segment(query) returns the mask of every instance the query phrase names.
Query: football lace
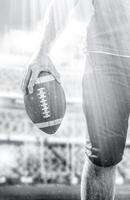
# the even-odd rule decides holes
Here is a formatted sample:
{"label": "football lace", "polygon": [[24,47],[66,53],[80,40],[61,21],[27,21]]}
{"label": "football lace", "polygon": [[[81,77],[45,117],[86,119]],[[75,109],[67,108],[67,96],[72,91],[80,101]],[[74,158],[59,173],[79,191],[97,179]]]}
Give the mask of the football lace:
{"label": "football lace", "polygon": [[44,118],[49,118],[51,115],[49,109],[48,103],[46,97],[47,97],[46,94],[46,89],[44,88],[39,88],[38,91],[37,97],[38,96],[40,100],[40,104],[42,108],[43,113],[42,111],[43,117]]}

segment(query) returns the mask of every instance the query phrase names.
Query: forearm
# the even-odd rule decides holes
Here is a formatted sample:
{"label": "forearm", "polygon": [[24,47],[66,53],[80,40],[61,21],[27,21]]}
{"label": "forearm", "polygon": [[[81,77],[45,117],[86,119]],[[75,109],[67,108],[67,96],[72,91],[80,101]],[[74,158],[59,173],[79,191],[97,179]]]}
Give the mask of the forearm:
{"label": "forearm", "polygon": [[54,0],[50,5],[46,13],[44,20],[43,28],[42,39],[40,44],[39,53],[42,54],[45,52],[48,53],[50,50],[57,37],[62,33],[64,29],[70,12],[74,7],[75,5],[73,0]]}
{"label": "forearm", "polygon": [[[45,51],[45,52],[49,52],[49,50],[50,50],[53,43],[56,39],[57,36],[60,30],[61,32],[63,28],[63,23],[65,19],[64,20],[62,16],[62,25],[61,25],[57,27],[57,21],[59,21],[58,16],[59,18],[58,13],[56,17],[56,5],[54,5],[54,1],[49,7],[46,13],[43,24],[43,30],[41,42],[40,47],[40,51],[41,53]],[[57,20],[56,18],[57,16]]]}

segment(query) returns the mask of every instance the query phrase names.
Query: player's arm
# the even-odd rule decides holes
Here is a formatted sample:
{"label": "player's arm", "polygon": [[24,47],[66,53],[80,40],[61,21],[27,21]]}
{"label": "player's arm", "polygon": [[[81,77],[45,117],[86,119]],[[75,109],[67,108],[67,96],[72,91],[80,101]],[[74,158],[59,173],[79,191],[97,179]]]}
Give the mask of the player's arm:
{"label": "player's arm", "polygon": [[43,31],[42,38],[40,46],[35,53],[35,54],[31,60],[30,65],[29,63],[28,71],[25,78],[23,82],[23,91],[25,94],[28,90],[30,94],[31,93],[33,92],[33,87],[38,76],[41,71],[46,71],[52,73],[52,74],[59,82],[59,75],[52,62],[48,55],[49,52],[54,42],[59,35],[59,34],[63,32],[64,29],[69,15],[72,10],[77,4],[79,0],[52,0],[50,4],[46,13],[44,20],[43,27]]}
{"label": "player's arm", "polygon": [[68,17],[70,13],[78,3],[79,0],[53,0],[49,6],[49,7],[46,13],[44,21],[43,36],[41,44],[40,52],[48,52],[50,49],[53,43],[59,35],[60,34],[61,34],[64,29],[68,19]]}

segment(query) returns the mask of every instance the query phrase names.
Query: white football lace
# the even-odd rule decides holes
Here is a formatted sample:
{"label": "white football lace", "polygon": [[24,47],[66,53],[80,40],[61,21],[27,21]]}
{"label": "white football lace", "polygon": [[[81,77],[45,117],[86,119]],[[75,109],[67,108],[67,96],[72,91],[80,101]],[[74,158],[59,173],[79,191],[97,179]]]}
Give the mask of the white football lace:
{"label": "white football lace", "polygon": [[43,112],[42,111],[43,117],[44,118],[49,118],[51,115],[49,109],[49,108],[46,97],[46,89],[44,88],[39,88],[38,91],[37,97],[38,96],[40,100],[40,104],[42,108],[42,110]]}

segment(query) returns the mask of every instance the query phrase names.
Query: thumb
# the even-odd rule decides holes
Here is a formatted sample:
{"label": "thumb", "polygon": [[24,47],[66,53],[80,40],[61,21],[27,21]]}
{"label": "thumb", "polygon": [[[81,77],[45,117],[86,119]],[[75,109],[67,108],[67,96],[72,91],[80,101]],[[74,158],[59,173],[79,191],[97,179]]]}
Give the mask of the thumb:
{"label": "thumb", "polygon": [[33,91],[34,86],[39,74],[39,71],[36,70],[36,71],[32,73],[28,86],[28,91],[30,94],[34,92]]}
{"label": "thumb", "polygon": [[60,75],[57,71],[53,72],[55,71],[51,71],[52,76],[53,75],[57,82],[61,83],[60,76]]}
{"label": "thumb", "polygon": [[60,77],[60,73],[57,71],[55,67],[51,65],[51,67],[49,67],[49,71],[54,77],[57,81],[57,82],[61,83]]}

